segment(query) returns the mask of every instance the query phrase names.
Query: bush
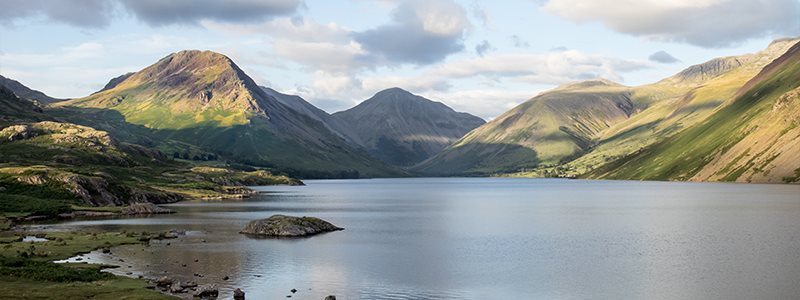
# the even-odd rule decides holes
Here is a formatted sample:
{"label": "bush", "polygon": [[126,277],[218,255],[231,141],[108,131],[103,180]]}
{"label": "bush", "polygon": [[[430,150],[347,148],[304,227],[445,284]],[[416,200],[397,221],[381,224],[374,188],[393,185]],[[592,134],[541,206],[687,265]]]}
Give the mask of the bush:
{"label": "bush", "polygon": [[0,211],[5,212],[9,212],[28,213],[34,215],[55,216],[62,213],[67,213],[72,211],[70,203],[64,200],[48,200],[21,195],[5,194],[0,194]]}
{"label": "bush", "polygon": [[63,282],[88,282],[113,278],[113,275],[101,272],[97,269],[83,269],[73,268],[50,262],[34,261],[29,259],[14,257],[4,257],[0,256],[0,276],[8,276],[34,280],[40,281]]}

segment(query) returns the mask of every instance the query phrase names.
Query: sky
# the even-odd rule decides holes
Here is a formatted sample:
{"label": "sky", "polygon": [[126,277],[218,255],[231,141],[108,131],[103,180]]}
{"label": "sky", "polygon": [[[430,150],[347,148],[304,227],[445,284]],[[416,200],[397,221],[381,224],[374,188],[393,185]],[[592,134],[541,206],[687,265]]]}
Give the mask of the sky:
{"label": "sky", "polygon": [[1,0],[0,5],[0,74],[54,97],[78,98],[101,89],[112,77],[139,70],[176,51],[189,49],[212,50],[229,56],[260,85],[298,96],[331,113],[352,107],[384,88],[399,87],[488,120],[546,90],[565,83],[601,77],[631,86],[654,82],[712,58],[760,51],[776,38],[800,36],[800,0],[347,0],[193,0]]}

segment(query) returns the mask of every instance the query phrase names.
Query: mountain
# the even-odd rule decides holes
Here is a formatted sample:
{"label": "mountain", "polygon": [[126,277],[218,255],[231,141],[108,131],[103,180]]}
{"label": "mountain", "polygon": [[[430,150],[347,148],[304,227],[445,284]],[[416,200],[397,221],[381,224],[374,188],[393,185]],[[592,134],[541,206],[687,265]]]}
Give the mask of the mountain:
{"label": "mountain", "polygon": [[401,171],[392,168],[372,159],[364,152],[349,146],[345,140],[327,128],[325,124],[276,99],[261,88],[230,59],[220,53],[194,50],[174,53],[114,84],[110,83],[110,88],[86,97],[58,103],[52,106],[58,115],[74,122],[104,129],[121,137],[142,140],[167,153],[184,153],[198,147],[217,153],[225,158],[253,165],[279,168],[304,177],[343,177],[404,175]]}
{"label": "mountain", "polygon": [[[453,170],[458,174],[485,174],[510,173],[514,176],[530,176],[537,177],[560,176],[575,177],[600,169],[608,171],[607,167],[622,159],[645,151],[654,144],[659,143],[693,126],[703,123],[716,112],[731,104],[743,86],[769,64],[783,55],[800,40],[796,39],[775,40],[765,49],[756,53],[713,59],[707,62],[692,66],[672,76],[655,83],[613,91],[585,89],[581,96],[590,98],[624,94],[630,103],[623,102],[627,117],[608,119],[606,115],[580,113],[572,108],[554,112],[551,118],[541,118],[547,109],[520,110],[522,107],[542,98],[550,97],[553,103],[570,98],[559,94],[565,90],[589,87],[602,87],[599,83],[591,81],[569,85],[538,96],[469,134],[463,139],[433,158],[414,169],[429,174],[448,174],[439,172]],[[603,124],[581,136],[588,138],[577,143],[554,143],[552,137],[542,133],[541,119],[552,120],[549,132],[557,132],[551,128],[574,128],[576,124]],[[515,132],[516,136],[507,132],[507,126],[523,128]],[[630,177],[608,175],[614,178],[638,179],[637,175],[627,173]],[[532,136],[531,144],[519,143],[528,136]],[[543,153],[560,154],[547,156],[543,159]],[[591,177],[603,177],[595,172]],[[517,122],[512,116],[523,120]],[[506,126],[500,126],[502,122],[506,122]]]}
{"label": "mountain", "polygon": [[407,167],[420,162],[435,154],[471,130],[485,123],[481,118],[465,113],[460,113],[441,103],[432,101],[399,88],[391,88],[379,92],[353,108],[333,114],[334,117],[339,119],[352,128],[351,132],[343,132],[349,139],[364,148],[371,156],[393,165]]}
{"label": "mountain", "polygon": [[43,93],[39,91],[35,90],[29,88],[17,81],[0,75],[0,86],[3,86],[12,91],[20,98],[24,99],[33,100],[44,104],[51,103],[64,100],[50,97]]}
{"label": "mountain", "polygon": [[4,126],[21,122],[25,122],[49,120],[50,118],[44,114],[42,109],[33,102],[19,98],[13,91],[0,84],[0,126]]}
{"label": "mountain", "polygon": [[769,64],[739,89],[730,102],[705,120],[647,148],[590,173],[591,178],[632,178],[650,180],[738,181],[743,182],[800,182],[800,89],[800,43],[796,43],[786,53]]}
{"label": "mountain", "polygon": [[92,94],[94,94],[99,93],[113,88],[117,86],[120,83],[128,78],[134,74],[136,74],[134,72],[130,72],[113,78],[100,90]]}
{"label": "mountain", "polygon": [[298,96],[285,94],[279,92],[273,89],[265,87],[261,87],[265,92],[277,100],[282,104],[287,106],[307,117],[322,123],[326,128],[348,142],[353,145],[361,145],[360,141],[354,133],[349,125],[339,118],[334,117],[326,112],[320,109]]}
{"label": "mountain", "polygon": [[[630,118],[602,132],[597,138],[597,145],[588,153],[562,166],[558,173],[565,176],[577,176],[637,152],[699,123],[703,122],[715,112],[730,103],[742,87],[766,66],[785,53],[794,45],[798,43],[800,39],[783,39],[771,43],[766,49],[755,53],[715,59],[688,68],[675,75],[655,83],[633,88],[632,98],[639,111]],[[738,62],[720,64],[720,61]]]}
{"label": "mountain", "polygon": [[593,146],[593,139],[600,132],[628,118],[634,111],[634,104],[630,101],[631,89],[627,87],[605,80],[594,80],[563,86],[541,94],[519,105],[486,124],[474,130],[432,158],[413,168],[414,171],[435,175],[458,174],[485,174],[499,172],[510,172],[525,168],[533,168],[545,164],[557,164],[583,154]]}

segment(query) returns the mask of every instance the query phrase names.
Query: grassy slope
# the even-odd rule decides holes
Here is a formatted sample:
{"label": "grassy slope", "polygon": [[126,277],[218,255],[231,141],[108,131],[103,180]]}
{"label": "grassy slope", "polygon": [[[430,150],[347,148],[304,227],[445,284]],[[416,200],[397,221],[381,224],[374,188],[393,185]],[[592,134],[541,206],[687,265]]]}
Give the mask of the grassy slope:
{"label": "grassy slope", "polygon": [[[116,143],[107,133],[90,128],[67,123],[48,122],[28,123],[23,126],[14,126],[0,131],[0,211],[44,215],[53,215],[69,211],[71,205],[123,205],[133,201],[172,202],[185,198],[217,198],[245,192],[239,185],[298,184],[299,181],[262,170],[239,171],[218,163],[222,167],[194,167],[195,163],[173,160],[158,152],[137,145]],[[36,135],[9,141],[8,134],[23,132]]]}
{"label": "grassy slope", "polygon": [[331,132],[321,123],[284,106],[263,91],[227,57],[213,52],[182,51],[169,56],[133,75],[112,88],[87,97],[56,104],[50,112],[70,121],[104,129],[126,141],[138,142],[143,140],[167,153],[204,150],[217,153],[228,159],[261,166],[278,167],[300,177],[359,177],[401,176],[403,172],[370,159],[365,152],[353,149],[338,136]]}
{"label": "grassy slope", "polygon": [[[705,167],[751,134],[765,121],[764,116],[772,111],[777,99],[794,89],[800,84],[800,57],[795,46],[792,50],[779,60],[767,67],[741,90],[731,103],[717,110],[707,119],[698,124],[642,150],[588,174],[588,177],[603,178],[659,180],[690,180]],[[752,164],[731,168],[742,156],[736,158],[728,158],[727,163],[717,162],[713,171],[708,171],[705,175],[694,179],[736,180],[749,169],[756,166]],[[777,131],[787,130],[784,134],[792,130],[790,121],[787,126]],[[771,176],[784,177],[789,174],[782,175],[775,173]],[[767,133],[755,133],[763,136]]]}
{"label": "grassy slope", "polygon": [[605,82],[590,81],[557,89],[538,96],[518,106],[486,124],[474,130],[439,154],[415,167],[411,170],[429,174],[488,174],[500,172],[512,172],[528,168],[534,168],[544,165],[554,165],[582,154],[592,146],[592,141],[595,135],[610,126],[628,118],[628,114],[632,112],[633,106],[629,99],[629,88]]}
{"label": "grassy slope", "polygon": [[[639,110],[628,119],[610,127],[597,135],[596,144],[589,152],[568,163],[554,167],[537,169],[532,171],[512,174],[512,176],[532,177],[555,176],[578,176],[642,150],[704,120],[720,108],[728,104],[740,88],[766,66],[792,46],[797,40],[777,41],[766,49],[758,53],[713,60],[697,66],[704,66],[718,60],[735,60],[742,63],[742,65],[712,76],[696,76],[692,78],[685,78],[682,73],[655,83],[633,88],[632,98]],[[688,69],[697,69],[696,66]]]}
{"label": "grassy slope", "polygon": [[0,127],[2,127],[24,121],[36,121],[49,120],[49,117],[42,113],[42,109],[30,101],[18,98],[12,91],[0,85]]}

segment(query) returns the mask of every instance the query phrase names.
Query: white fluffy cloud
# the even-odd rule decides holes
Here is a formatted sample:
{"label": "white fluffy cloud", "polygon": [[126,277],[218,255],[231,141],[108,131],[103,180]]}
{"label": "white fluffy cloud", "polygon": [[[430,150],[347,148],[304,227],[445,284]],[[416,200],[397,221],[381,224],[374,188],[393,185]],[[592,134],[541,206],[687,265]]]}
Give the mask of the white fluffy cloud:
{"label": "white fluffy cloud", "polygon": [[747,39],[772,35],[800,35],[800,1],[794,0],[548,0],[544,6],[544,10],[576,22],[599,22],[618,32],[657,40],[683,42],[703,47],[718,47],[732,45]]}
{"label": "white fluffy cloud", "polygon": [[600,77],[616,80],[622,80],[622,73],[651,67],[649,63],[641,61],[621,59],[599,55],[588,54],[574,50],[535,54],[522,53],[512,54],[502,54],[462,60],[445,64],[429,72],[431,76],[442,80],[480,76],[495,79],[509,78],[534,84],[559,84],[571,81]]}

